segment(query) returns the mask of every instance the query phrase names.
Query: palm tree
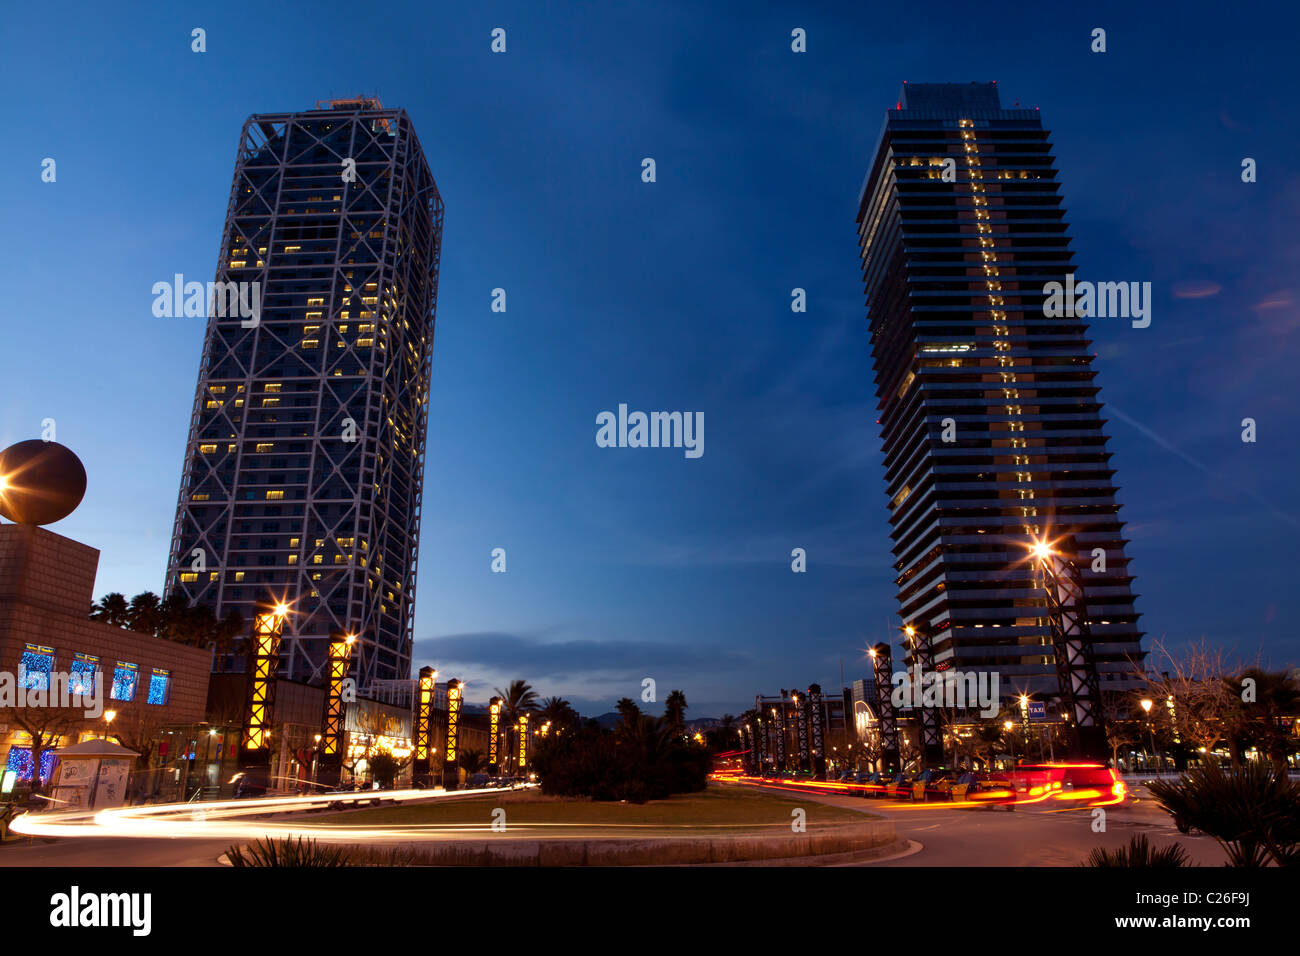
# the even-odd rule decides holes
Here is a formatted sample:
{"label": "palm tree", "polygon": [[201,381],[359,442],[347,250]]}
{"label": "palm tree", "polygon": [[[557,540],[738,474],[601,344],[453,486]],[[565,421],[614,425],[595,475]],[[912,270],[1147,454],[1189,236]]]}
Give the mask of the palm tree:
{"label": "palm tree", "polygon": [[687,707],[687,701],[684,693],[680,690],[672,690],[666,699],[664,717],[668,728],[673,732],[679,734],[683,732],[684,722],[684,714]]}
{"label": "palm tree", "polygon": [[523,680],[513,680],[506,690],[496,689],[495,693],[502,701],[501,722],[506,734],[506,764],[512,767],[516,750],[512,743],[514,737],[512,731],[520,716],[526,713],[530,714],[536,710],[538,697],[529,684]]}
{"label": "palm tree", "polygon": [[486,757],[481,751],[474,749],[464,749],[459,752],[458,764],[469,774],[473,774],[483,770],[486,764]]}
{"label": "palm tree", "polygon": [[89,618],[117,627],[124,627],[128,619],[128,604],[123,594],[119,592],[110,592],[92,605]]}
{"label": "palm tree", "polygon": [[737,719],[733,714],[723,714],[720,720],[718,728],[719,738],[723,747],[731,745],[735,738],[737,733],[736,724]]}
{"label": "palm tree", "polygon": [[159,634],[162,623],[162,603],[156,593],[146,591],[139,594],[132,598],[128,607],[126,628],[138,633],[155,635]]}
{"label": "palm tree", "polygon": [[578,715],[569,702],[563,698],[552,696],[542,702],[539,712],[539,717],[542,721],[551,723],[555,728],[570,727],[576,722]]}
{"label": "palm tree", "polygon": [[620,729],[633,730],[638,726],[641,713],[639,706],[630,698],[622,697],[616,704],[616,709],[623,720]]}

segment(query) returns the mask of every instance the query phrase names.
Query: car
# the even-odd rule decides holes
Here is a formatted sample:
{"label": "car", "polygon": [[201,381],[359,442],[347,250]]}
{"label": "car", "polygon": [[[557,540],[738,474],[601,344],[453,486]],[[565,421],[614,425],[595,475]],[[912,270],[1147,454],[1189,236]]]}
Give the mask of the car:
{"label": "car", "polygon": [[1019,802],[1039,802],[1049,800],[1081,803],[1089,807],[1121,803],[1127,795],[1127,788],[1114,769],[1099,763],[1065,763],[1021,764],[1003,775],[1008,784],[1014,788]]}

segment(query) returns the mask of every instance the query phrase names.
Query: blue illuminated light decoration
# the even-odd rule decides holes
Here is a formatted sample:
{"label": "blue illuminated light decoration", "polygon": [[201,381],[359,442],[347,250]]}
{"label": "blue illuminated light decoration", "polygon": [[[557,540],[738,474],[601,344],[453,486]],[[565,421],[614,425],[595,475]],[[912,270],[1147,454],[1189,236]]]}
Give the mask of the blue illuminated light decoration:
{"label": "blue illuminated light decoration", "polygon": [[99,667],[100,661],[98,657],[78,652],[74,657],[71,667],[69,683],[69,694],[91,695],[94,691],[94,676]]}
{"label": "blue illuminated light decoration", "polygon": [[151,705],[163,705],[167,703],[170,679],[170,671],[154,668],[151,674],[148,692],[147,703]]}
{"label": "blue illuminated light decoration", "polygon": [[112,700],[123,701],[130,701],[134,699],[138,677],[138,666],[132,663],[117,661],[115,668],[110,696]]}
{"label": "blue illuminated light decoration", "polygon": [[31,644],[26,644],[25,649],[20,658],[19,673],[19,686],[25,689],[50,690],[50,675],[53,669],[54,655],[54,648]]}
{"label": "blue illuminated light decoration", "polygon": [[[30,747],[15,747],[10,748],[8,755],[6,770],[14,772],[18,780],[26,781],[32,778],[33,764]],[[56,756],[52,750],[47,749],[42,752],[41,763],[41,776],[43,780],[48,780],[52,773]]]}

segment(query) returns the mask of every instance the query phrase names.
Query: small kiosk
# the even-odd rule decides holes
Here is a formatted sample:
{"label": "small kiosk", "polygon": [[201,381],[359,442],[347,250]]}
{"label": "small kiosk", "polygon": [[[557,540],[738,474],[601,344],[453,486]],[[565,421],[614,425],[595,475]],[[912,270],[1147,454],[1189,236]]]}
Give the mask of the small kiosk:
{"label": "small kiosk", "polygon": [[58,761],[51,795],[56,809],[101,809],[121,806],[125,800],[130,770],[139,753],[104,739],[94,739],[55,751]]}

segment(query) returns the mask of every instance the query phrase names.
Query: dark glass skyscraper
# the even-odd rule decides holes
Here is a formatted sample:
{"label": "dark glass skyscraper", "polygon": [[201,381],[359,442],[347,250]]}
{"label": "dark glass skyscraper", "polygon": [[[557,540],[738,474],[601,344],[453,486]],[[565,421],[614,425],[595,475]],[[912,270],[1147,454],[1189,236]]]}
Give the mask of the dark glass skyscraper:
{"label": "dark glass skyscraper", "polygon": [[1027,556],[1035,538],[1072,541],[1083,578],[1102,690],[1124,686],[1141,641],[1110,458],[1085,323],[1077,318],[1047,318],[1043,308],[1045,283],[1064,282],[1073,265],[1051,144],[1036,109],[1001,109],[996,85],[906,84],[896,109],[890,110],[859,200],[858,219],[901,618],[932,636],[935,667],[1000,671],[1002,692],[1053,691],[1057,685],[1044,599]]}
{"label": "dark glass skyscraper", "polygon": [[363,98],[325,103],[310,112],[255,114],[243,126],[217,272],[218,283],[258,283],[260,322],[210,309],[171,548],[167,589],[223,615],[236,609],[251,621],[255,601],[284,600],[292,609],[284,630],[282,673],[291,679],[321,681],[331,630],[358,634],[355,675],[363,691],[376,681],[409,679],[416,569],[443,204],[408,114]]}

